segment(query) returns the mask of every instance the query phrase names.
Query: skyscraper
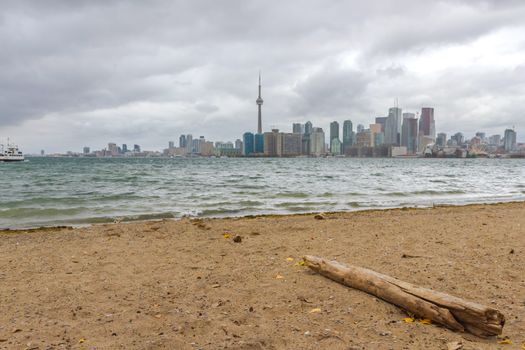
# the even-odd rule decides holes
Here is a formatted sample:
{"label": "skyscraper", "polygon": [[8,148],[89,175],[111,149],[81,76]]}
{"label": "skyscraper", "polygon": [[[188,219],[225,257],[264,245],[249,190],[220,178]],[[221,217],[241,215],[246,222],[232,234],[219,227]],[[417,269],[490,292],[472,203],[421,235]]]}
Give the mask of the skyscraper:
{"label": "skyscraper", "polygon": [[310,134],[312,131],[313,126],[311,122],[309,121],[305,123],[305,128],[304,133],[306,134]]}
{"label": "skyscraper", "polygon": [[311,135],[313,127],[312,123],[309,121],[305,123],[304,128],[304,133],[302,136],[302,154],[305,155],[310,155],[311,143]]}
{"label": "skyscraper", "polygon": [[330,123],[330,145],[333,139],[339,139],[339,123],[336,121],[332,121],[334,122]]}
{"label": "skyscraper", "polygon": [[517,133],[512,129],[506,129],[504,133],[504,150],[508,152],[514,150],[516,147],[516,143]]}
{"label": "skyscraper", "polygon": [[293,133],[300,134],[302,133],[302,125],[299,123],[293,123]]}
{"label": "skyscraper", "polygon": [[389,114],[386,120],[384,132],[385,133],[384,140],[385,144],[392,145],[399,145],[400,141],[401,126],[402,120],[402,109],[397,107],[393,107],[389,109]]}
{"label": "skyscraper", "polygon": [[259,78],[258,93],[259,91],[258,97],[256,101],[256,103],[258,106],[258,134],[262,134],[262,110],[261,112],[263,102],[264,102],[261,96],[261,75],[259,72]]}
{"label": "skyscraper", "polygon": [[402,115],[404,116],[403,120],[401,134],[401,146],[407,147],[407,154],[415,154],[418,150],[418,120],[416,119],[414,114],[410,113],[406,113]]}
{"label": "skyscraper", "polygon": [[345,152],[345,150],[350,148],[354,143],[354,138],[355,140],[353,129],[353,124],[351,120],[345,120],[343,123],[343,152]]}
{"label": "skyscraper", "polygon": [[255,139],[254,134],[250,132],[246,132],[243,136],[243,150],[242,154],[245,156],[250,156],[255,150]]}
{"label": "skyscraper", "polygon": [[310,150],[309,155],[319,156],[323,155],[325,152],[325,135],[323,129],[321,128],[315,127],[317,128],[312,128],[312,132],[310,134]]}
{"label": "skyscraper", "polygon": [[254,153],[259,154],[263,154],[264,152],[264,136],[265,135],[257,133],[259,134],[255,134],[254,139]]}
{"label": "skyscraper", "polygon": [[188,153],[192,153],[194,152],[193,143],[193,138],[191,134],[187,134],[189,135],[186,135],[186,145],[187,151]]}
{"label": "skyscraper", "polygon": [[186,141],[186,137],[185,135],[181,135],[179,138],[179,147],[182,148],[186,148],[187,146]]}
{"label": "skyscraper", "polygon": [[266,132],[262,135],[264,135],[264,155],[269,157],[273,157],[277,156],[277,138],[279,134],[279,129],[274,129],[273,128],[271,132]]}
{"label": "skyscraper", "polygon": [[419,134],[423,136],[429,136],[434,139],[436,138],[435,131],[434,109],[429,107],[423,107],[421,113],[421,115],[419,123]]}

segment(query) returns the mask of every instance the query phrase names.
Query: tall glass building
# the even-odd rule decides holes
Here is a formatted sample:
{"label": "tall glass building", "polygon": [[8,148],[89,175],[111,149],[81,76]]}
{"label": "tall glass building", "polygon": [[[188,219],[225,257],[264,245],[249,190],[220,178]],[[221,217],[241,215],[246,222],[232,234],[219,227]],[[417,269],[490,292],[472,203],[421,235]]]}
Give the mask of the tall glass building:
{"label": "tall glass building", "polygon": [[254,134],[250,132],[247,132],[243,134],[243,149],[242,154],[245,156],[250,156],[255,150],[255,141]]}
{"label": "tall glass building", "polygon": [[262,133],[258,133],[254,135],[254,153],[256,153],[260,154],[264,153],[264,136]]}

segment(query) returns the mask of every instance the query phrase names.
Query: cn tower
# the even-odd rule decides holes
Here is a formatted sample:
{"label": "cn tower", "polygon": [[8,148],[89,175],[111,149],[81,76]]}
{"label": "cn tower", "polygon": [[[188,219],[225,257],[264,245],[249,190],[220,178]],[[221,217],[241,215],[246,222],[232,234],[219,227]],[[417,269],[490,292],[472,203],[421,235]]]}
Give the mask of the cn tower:
{"label": "cn tower", "polygon": [[256,101],[256,103],[258,106],[258,134],[262,134],[262,115],[261,108],[264,101],[263,100],[261,96],[261,75],[259,71],[259,78],[258,93],[259,91],[258,97]]}

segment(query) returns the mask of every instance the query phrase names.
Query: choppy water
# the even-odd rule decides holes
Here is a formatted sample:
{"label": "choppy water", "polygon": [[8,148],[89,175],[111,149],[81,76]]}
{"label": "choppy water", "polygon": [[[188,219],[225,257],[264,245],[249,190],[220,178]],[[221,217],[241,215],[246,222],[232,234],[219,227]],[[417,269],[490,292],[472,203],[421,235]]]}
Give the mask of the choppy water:
{"label": "choppy water", "polygon": [[98,159],[33,158],[26,163],[0,163],[0,228],[13,228],[49,225],[80,224],[114,221],[116,217],[127,220],[189,216],[237,216],[265,213],[291,213],[350,210],[407,206],[430,206],[434,204],[456,204],[518,200],[525,200],[525,159],[347,159],[339,158],[317,159],[202,159],[198,158],[156,159]]}

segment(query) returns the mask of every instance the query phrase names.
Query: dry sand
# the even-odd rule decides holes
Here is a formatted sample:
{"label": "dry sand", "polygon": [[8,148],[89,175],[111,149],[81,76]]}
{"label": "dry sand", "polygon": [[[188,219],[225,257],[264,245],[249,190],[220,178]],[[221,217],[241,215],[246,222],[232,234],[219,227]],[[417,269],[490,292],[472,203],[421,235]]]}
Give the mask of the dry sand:
{"label": "dry sand", "polygon": [[[446,349],[449,342],[460,341],[465,349],[520,349],[525,340],[525,203],[500,204],[327,214],[325,220],[317,220],[311,215],[146,222],[104,225],[73,229],[45,229],[0,232],[0,348],[13,349],[329,349]],[[364,293],[343,286],[312,273],[298,264],[304,254],[317,255],[370,268],[424,286],[498,308],[508,319],[503,333],[512,341],[511,345],[498,344],[498,339],[485,340],[453,332],[439,326],[402,322],[405,315],[400,309]],[[242,243],[232,242],[235,235],[242,236]],[[418,257],[404,258],[403,254]]]}

